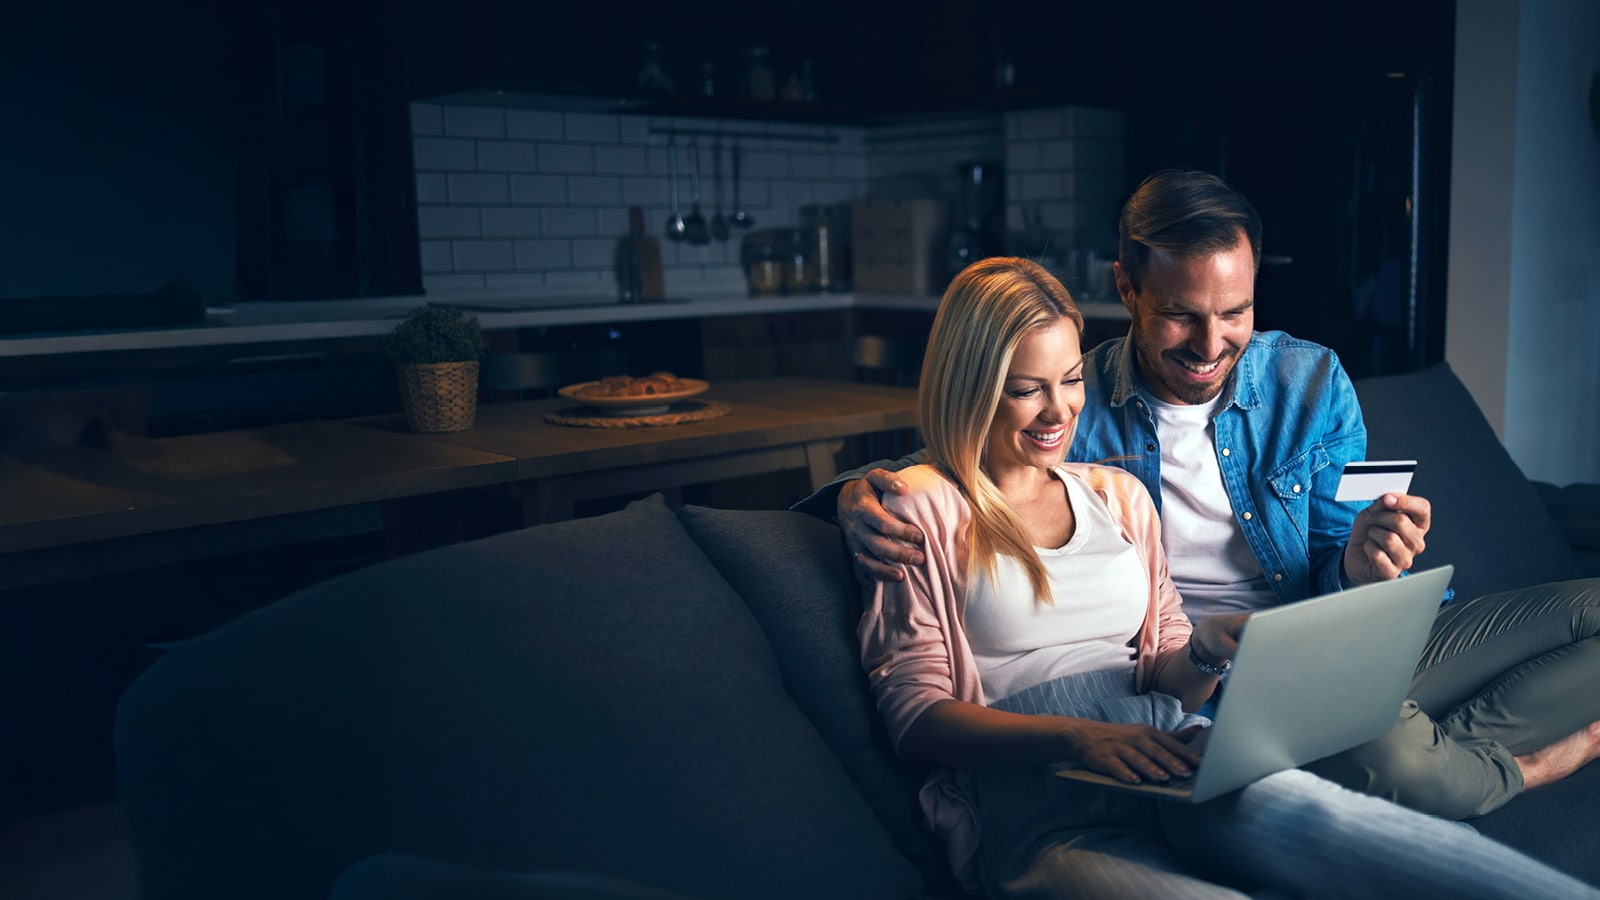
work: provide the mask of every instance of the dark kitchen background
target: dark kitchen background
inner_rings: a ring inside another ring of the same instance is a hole
[[[1255,201],[1267,226],[1256,322],[1334,346],[1353,376],[1410,370],[1442,359],[1454,7],[1452,0],[1323,3],[1084,2],[675,0],[552,4],[497,0],[266,0],[250,4],[61,0],[10,10],[0,31],[0,91],[7,113],[0,162],[7,183],[0,218],[0,337],[190,322],[206,308],[241,301],[311,301],[416,295],[424,291],[411,104],[440,97],[499,91],[533,105],[656,116],[874,128],[1066,106],[1119,111],[1122,118],[1121,184],[1101,186],[1119,198],[1156,168],[1182,164],[1221,173]],[[371,548],[330,542],[303,549],[295,559],[243,557],[103,579],[69,589],[0,591],[0,771],[7,771],[0,822],[112,796],[108,732],[117,691],[151,658],[147,644],[195,633],[316,578],[364,561]],[[243,374],[212,355],[150,352],[0,358],[0,391],[160,381],[170,387],[156,397],[173,429],[255,425],[316,396],[319,414],[359,413],[374,394],[330,401],[318,372]],[[748,47],[768,48],[770,89],[750,91]],[[671,89],[640,84],[652,41]],[[701,91],[702,61],[711,62],[719,89]],[[256,392],[257,403],[223,409],[228,398]]]

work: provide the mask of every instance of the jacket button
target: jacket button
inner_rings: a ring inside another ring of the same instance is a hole
[[[1301,491],[1301,485],[1297,484],[1294,484],[1291,489],[1293,493],[1299,494]]]
[[[1157,448],[1154,443],[1147,443],[1145,448],[1147,452],[1155,452]]]
[[[1221,451],[1221,456],[1227,457],[1231,455],[1231,451],[1227,448],[1223,448]]]
[[[1242,514],[1242,518],[1246,521],[1250,521],[1253,517],[1251,512],[1247,511]]]
[[[1280,582],[1284,579],[1282,573],[1277,573],[1273,575],[1274,582]]]

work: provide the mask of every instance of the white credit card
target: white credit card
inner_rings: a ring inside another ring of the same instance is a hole
[[[1387,461],[1355,461],[1347,463],[1343,470],[1334,500],[1339,501],[1371,501],[1387,493],[1407,493],[1417,464],[1416,460],[1391,460]]]

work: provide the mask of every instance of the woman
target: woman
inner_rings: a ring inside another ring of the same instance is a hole
[[[1190,715],[1216,687],[1215,673],[1232,657],[1245,616],[1213,616],[1192,630],[1167,573],[1155,508],[1139,481],[1120,469],[1063,462],[1082,403],[1081,318],[1064,288],[1044,269],[1026,260],[997,258],[978,262],[958,275],[940,304],[925,358],[918,405],[930,462],[901,472],[911,491],[886,497],[890,510],[923,530],[927,558],[900,581],[873,584],[859,628],[863,662],[898,752],[937,766],[921,797],[930,826],[945,838],[957,876],[993,897],[1238,896],[1213,879],[1249,888],[1264,885],[1312,896],[1600,896],[1595,891],[1468,830],[1345,790],[1299,770],[1278,773],[1224,798],[1196,806],[1151,800],[1057,778],[1050,764],[1069,761],[1129,782],[1187,776],[1199,757],[1186,741],[1206,720]]]

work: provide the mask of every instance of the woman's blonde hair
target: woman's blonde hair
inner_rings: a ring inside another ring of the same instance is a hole
[[[971,505],[973,516],[969,538],[969,562],[993,574],[996,555],[1012,556],[1022,564],[1039,599],[1051,603],[1047,575],[1025,529],[988,473],[987,440],[1015,349],[1027,334],[1065,318],[1072,321],[1081,339],[1084,321],[1066,288],[1045,268],[1025,258],[993,257],[973,263],[959,273],[944,294],[935,317],[925,355],[919,390],[919,414],[922,436],[932,460],[956,484]]]

